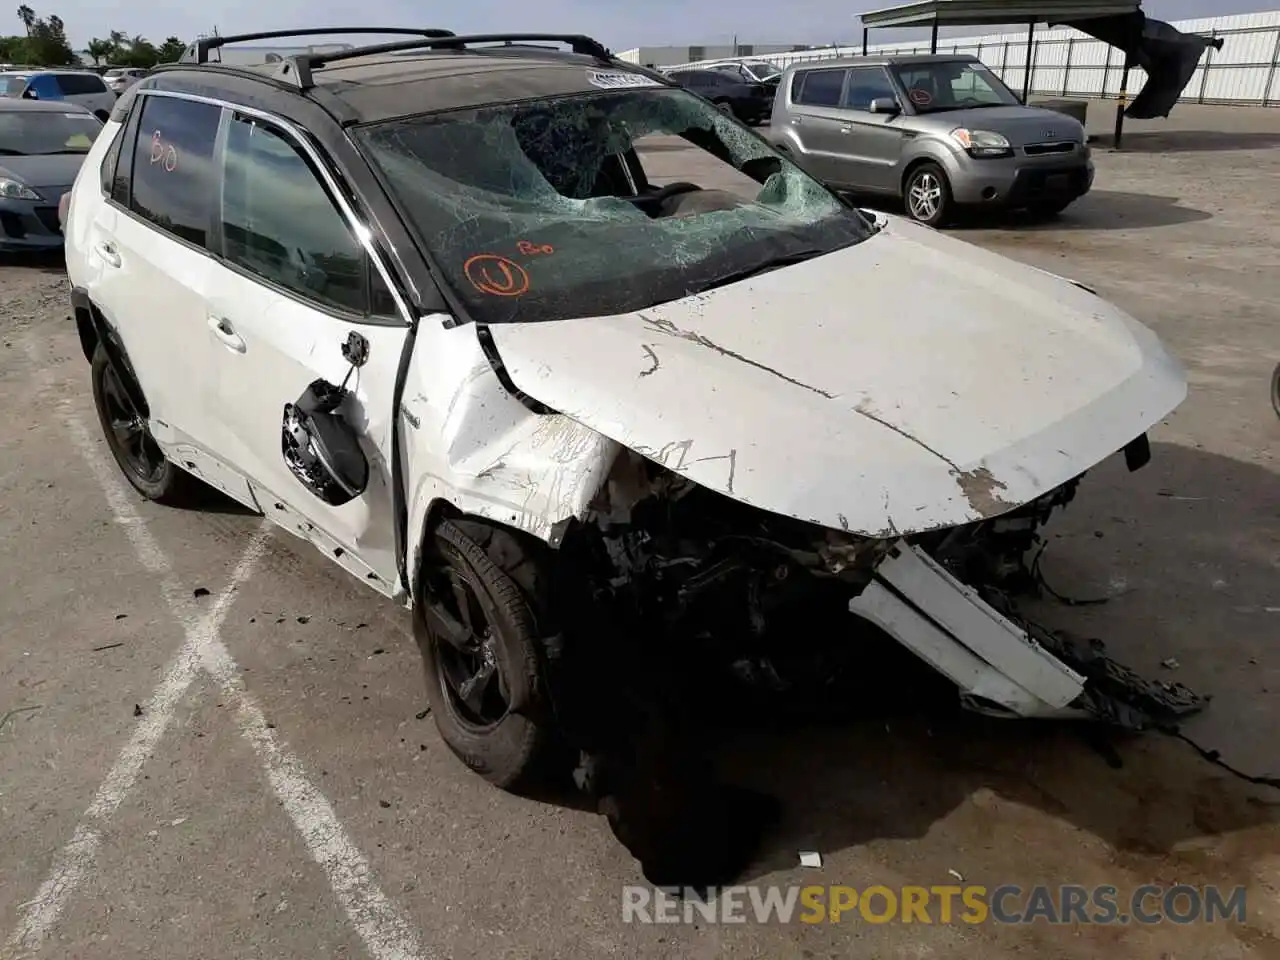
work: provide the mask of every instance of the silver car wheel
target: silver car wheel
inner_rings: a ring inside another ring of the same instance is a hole
[[[935,174],[925,171],[913,178],[908,195],[908,205],[913,218],[920,220],[930,220],[937,214],[942,200],[942,185]]]

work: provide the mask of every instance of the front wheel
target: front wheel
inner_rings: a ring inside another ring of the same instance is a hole
[[[92,389],[96,408],[108,447],[125,478],[143,497],[158,502],[175,505],[192,501],[197,496],[200,485],[197,479],[167,459],[151,435],[147,421],[134,406],[123,384],[122,377],[127,375],[116,370],[103,347],[98,344],[93,355],[91,366]]]
[[[931,227],[941,226],[950,217],[953,205],[951,190],[946,176],[941,167],[933,163],[924,163],[912,171],[907,180],[904,192],[905,207],[909,216],[916,221]]]
[[[1271,380],[1271,399],[1274,411],[1279,418],[1280,416],[1280,364],[1278,364],[1273,372]]]
[[[445,520],[434,530],[432,552],[423,575],[421,610],[413,617],[433,714],[441,737],[460,760],[495,786],[512,791],[532,785],[548,772],[548,761],[556,753],[539,637],[537,583],[536,559],[513,534],[480,522]]]

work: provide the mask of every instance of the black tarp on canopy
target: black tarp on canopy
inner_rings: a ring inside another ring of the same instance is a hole
[[[1207,47],[1221,48],[1224,40],[1183,33],[1168,23],[1149,18],[1139,11],[1133,13],[1074,21],[1066,24],[1123,51],[1130,64],[1141,67],[1147,73],[1147,80],[1142,89],[1125,111],[1126,116],[1136,119],[1167,117],[1189,82]]]

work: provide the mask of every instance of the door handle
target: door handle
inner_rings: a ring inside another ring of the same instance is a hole
[[[215,337],[229,349],[239,353],[244,353],[246,349],[245,341],[235,331],[230,321],[224,317],[208,316],[208,324]]]
[[[122,260],[114,244],[109,241],[104,241],[97,244],[96,250],[103,260],[109,265],[117,268],[121,266]]]
[[[802,117],[796,116],[791,118],[791,125],[796,126],[802,125]]]
[[[848,125],[839,127],[839,132],[843,134],[848,134],[852,132],[852,126]]]

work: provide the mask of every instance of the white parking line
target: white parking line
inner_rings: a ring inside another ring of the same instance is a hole
[[[415,933],[374,881],[370,865],[346,832],[327,798],[312,784],[298,758],[280,745],[257,704],[244,687],[237,665],[218,633],[236,591],[267,546],[271,524],[267,520],[254,536],[236,568],[231,581],[203,622],[190,621],[191,600],[178,586],[170,562],[130,500],[120,480],[95,449],[85,426],[62,400],[68,430],[145,568],[161,576],[165,601],[183,627],[187,639],[178,658],[152,696],[139,727],[108,774],[72,838],[55,863],[53,873],[26,907],[26,913],[8,944],[12,950],[34,950],[51,931],[64,904],[92,865],[101,839],[100,826],[121,803],[158,742],[199,667],[207,671],[235,705],[238,725],[264,766],[269,782],[301,835],[309,853],[324,872],[341,906],[374,960],[425,960]],[[53,386],[33,338],[28,338],[27,351]]]
[[[159,575],[165,599],[184,630],[186,640],[147,702],[137,726],[99,787],[68,844],[58,853],[50,874],[32,899],[23,904],[23,915],[7,946],[16,953],[35,949],[48,936],[67,901],[94,864],[102,829],[134,786],[146,761],[151,757],[200,668],[203,643],[216,636],[238,588],[249,575],[264,550],[268,537],[266,529],[256,534],[236,566],[228,584],[205,614],[186,603],[170,562],[132,505],[108,466],[97,453],[85,426],[75,415],[67,413],[64,421],[72,440],[105,495],[114,516],[123,527],[140,562],[151,573]]]

